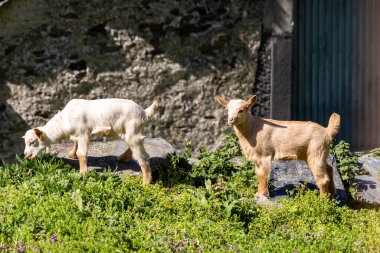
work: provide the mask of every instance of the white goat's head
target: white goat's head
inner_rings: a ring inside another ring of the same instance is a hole
[[[33,159],[37,156],[39,152],[47,148],[49,144],[48,143],[47,139],[43,132],[39,129],[37,128],[33,128],[35,129],[28,130],[23,137],[25,141],[25,147],[24,154],[27,159]]]
[[[254,94],[251,98],[246,101],[239,99],[235,99],[228,101],[219,96],[216,96],[216,101],[228,110],[228,124],[231,125],[235,125],[237,126],[245,122],[247,117],[250,112],[250,109],[252,105],[256,103],[257,98]]]

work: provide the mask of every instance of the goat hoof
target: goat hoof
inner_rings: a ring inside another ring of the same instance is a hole
[[[71,159],[77,159],[78,158],[76,154],[70,153],[69,152],[68,157]]]
[[[131,149],[127,149],[125,152],[118,157],[118,161],[124,163],[125,163],[132,159],[132,153]]]
[[[147,185],[151,184],[152,180],[152,177],[150,176],[146,177],[144,177],[143,180],[143,185]]]
[[[255,195],[255,197],[261,197],[259,196],[269,197],[269,192],[262,192],[264,193],[260,192],[256,192]]]
[[[127,158],[123,156],[119,156],[118,158],[118,162],[125,163],[126,163],[132,159],[131,157],[129,158]]]

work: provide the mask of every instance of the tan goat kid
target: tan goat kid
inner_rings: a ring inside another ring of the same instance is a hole
[[[310,168],[322,195],[329,192],[331,199],[335,194],[335,186],[333,180],[333,168],[327,163],[327,159],[329,152],[329,145],[338,132],[340,125],[340,116],[335,113],[332,114],[327,128],[323,127],[318,124],[313,122],[297,121],[281,121],[256,117],[251,114],[251,107],[257,100],[255,95],[246,101],[238,99],[228,101],[219,96],[215,97],[217,101],[228,110],[228,122],[234,129],[244,153],[250,161],[255,162],[256,166],[255,172],[259,184],[256,196],[264,195],[269,196],[268,186],[267,186],[272,160],[305,160]]]
[[[35,128],[27,131],[24,137],[25,141],[25,149],[24,154],[26,158],[33,159],[41,151],[49,148],[51,144],[56,143],[64,139],[69,139],[75,141],[74,147],[69,154],[69,158],[78,158],[81,173],[87,173],[87,152],[90,139],[95,136],[106,136],[119,137],[125,141],[130,148],[118,157],[120,161],[125,162],[132,158],[132,153],[142,169],[143,177],[143,184],[149,184],[152,180],[152,175],[148,160],[149,157],[144,148],[143,141],[142,129],[147,120],[152,117],[157,110],[157,104],[155,101],[148,109],[144,109],[131,100],[121,99],[104,99],[94,100],[72,99],[67,105],[42,127]]]

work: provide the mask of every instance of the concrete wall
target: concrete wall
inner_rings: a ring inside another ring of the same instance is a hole
[[[44,124],[72,98],[84,98],[91,99],[111,97],[129,98],[146,107],[155,99],[160,103],[159,116],[146,128],[146,135],[165,138],[179,149],[190,139],[197,146],[213,146],[221,134],[231,131],[226,122],[226,113],[213,99],[217,93],[229,98],[248,98],[254,90],[257,55],[260,44],[263,3],[259,0],[253,1],[217,1],[177,0],[157,1],[137,0],[91,1],[9,0],[0,7],[0,135],[1,141],[0,158],[12,156],[14,152],[21,152],[23,148],[21,136],[26,129]]]
[[[293,19],[294,0],[266,0],[264,4],[263,25],[263,33],[269,42],[267,44],[268,49],[265,53],[265,57],[270,58],[270,62],[269,67],[267,67],[270,76],[269,80],[270,84],[270,117],[275,119],[284,120],[291,120],[291,115],[292,71],[292,38],[294,22]],[[260,64],[259,65],[259,76],[261,75]],[[260,59],[263,58],[260,54]]]

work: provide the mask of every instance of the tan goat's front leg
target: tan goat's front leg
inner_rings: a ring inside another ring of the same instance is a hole
[[[257,178],[258,182],[258,190],[255,195],[256,196],[264,196],[268,197],[269,196],[268,183],[269,175],[271,168],[271,160],[272,159],[268,158],[267,159],[263,159],[256,162],[255,174]]]
[[[77,154],[78,144],[76,141],[75,143],[71,150],[68,154],[68,157],[72,159],[76,159],[78,158],[76,152]]]
[[[83,175],[84,174],[87,172],[87,159],[88,141],[90,139],[86,138],[82,138],[77,141],[78,148],[76,153],[79,161],[79,165],[80,171]]]
[[[124,162],[124,163],[129,161],[132,157],[132,151],[129,147],[125,152],[118,157],[118,161],[123,162]]]

